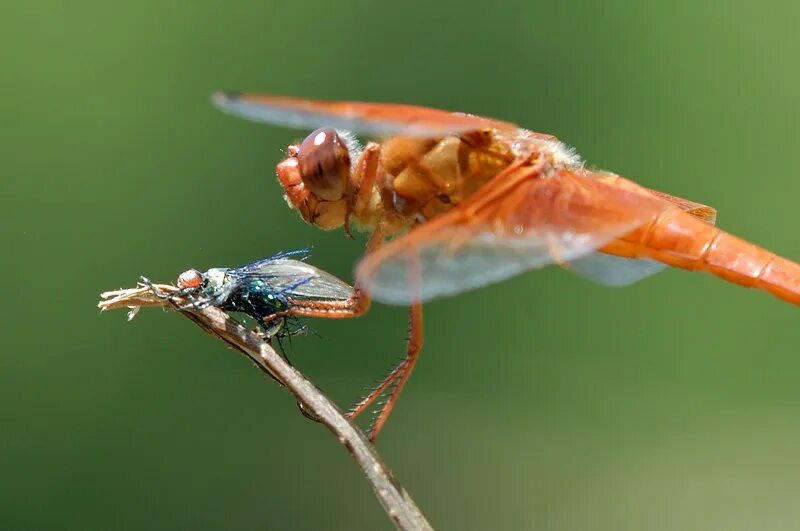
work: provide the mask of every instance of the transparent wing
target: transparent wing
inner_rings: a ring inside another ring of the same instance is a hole
[[[670,205],[648,194],[642,194],[611,186],[591,177],[591,172],[562,170],[551,176],[538,175],[533,167],[510,168],[491,180],[466,201],[448,213],[422,225],[365,257],[357,267],[356,276],[376,300],[392,304],[407,304],[418,300],[425,301],[491,284],[529,270],[555,263],[564,264],[583,256],[652,220]]]
[[[565,265],[565,269],[600,284],[613,287],[627,286],[663,271],[667,266],[656,261],[648,259],[632,259],[614,256],[598,252],[594,252],[572,261]],[[712,207],[654,190],[644,188],[627,180],[625,184],[629,189],[640,189],[681,209],[693,216],[713,226],[716,220],[716,210]],[[622,178],[615,176],[618,183]]]
[[[606,183],[632,191],[650,194],[671,204],[677,207],[691,215],[709,224],[714,225],[717,217],[717,211],[712,207],[663,192],[656,190],[646,188],[634,182],[612,173],[608,172],[598,172],[592,174],[594,178]]]
[[[605,286],[618,287],[630,285],[662,271],[666,269],[666,265],[650,259],[629,259],[596,252],[593,252],[574,260],[565,265],[566,270]]]
[[[292,298],[308,300],[346,300],[354,296],[354,288],[342,280],[327,272],[305,262],[288,258],[274,258],[260,261],[250,265],[245,275],[254,276],[265,279],[278,291],[282,291]]]
[[[488,127],[505,130],[516,130],[517,126],[510,123],[477,116],[417,106],[400,104],[312,100],[263,94],[228,92],[222,91],[214,94],[212,100],[215,105],[225,112],[250,120],[294,128],[310,130],[325,126],[352,131],[358,134],[381,136],[401,135],[429,137],[440,136]]]
[[[695,217],[711,225],[715,225],[717,215],[717,211],[713,207],[688,200],[662,192],[656,190],[648,189],[648,192],[662,199],[671,203]]]

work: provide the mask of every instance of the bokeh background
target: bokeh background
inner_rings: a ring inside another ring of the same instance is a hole
[[[591,164],[631,177],[643,184],[716,206],[723,228],[800,259],[797,154],[800,149],[800,4],[789,2],[366,2],[188,2],[15,1],[5,3],[0,24],[0,140],[3,304],[0,308],[0,530],[219,530],[388,529],[392,528],[348,456],[325,430],[299,415],[291,398],[243,359],[175,315],[145,310],[130,324],[122,311],[100,315],[95,306],[99,291],[133,285],[141,273],[166,282],[188,267],[238,265],[285,249],[314,246],[313,262],[347,279],[364,243],[306,226],[285,205],[272,171],[286,145],[304,133],[254,124],[224,115],[210,106],[209,93],[221,87],[315,97],[416,103],[495,116],[557,135],[577,148]],[[553,268],[426,306],[426,342],[421,361],[378,445],[396,474],[438,529],[635,530],[789,530],[800,521],[800,405],[798,308],[703,275],[672,270],[625,290],[602,288]],[[406,332],[405,310],[377,305],[357,322],[312,322],[317,334],[295,339],[291,359],[346,408],[400,356]]]

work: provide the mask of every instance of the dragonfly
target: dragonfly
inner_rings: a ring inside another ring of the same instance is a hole
[[[382,428],[416,363],[422,344],[422,303],[496,283],[522,273],[554,264],[602,284],[623,287],[670,267],[707,272],[732,283],[765,291],[792,304],[800,304],[800,265],[717,228],[715,208],[647,188],[611,172],[588,169],[576,151],[552,135],[538,133],[505,121],[475,115],[404,104],[317,100],[255,93],[217,92],[211,99],[225,112],[254,121],[312,131],[302,142],[291,145],[275,169],[289,205],[307,222],[322,229],[357,229],[372,232],[355,272],[355,299],[346,310],[356,316],[368,310],[371,300],[409,306],[410,334],[405,358],[350,413],[354,418],[385,391],[390,394],[370,433],[373,440]],[[362,147],[357,135],[373,138]]]
[[[346,308],[356,302],[354,288],[333,275],[306,262],[310,252],[306,249],[281,252],[270,257],[238,267],[226,268],[213,268],[203,272],[191,268],[179,275],[177,281],[178,291],[167,294],[161,294],[147,278],[142,277],[141,282],[150,287],[157,297],[174,301],[179,298],[189,301],[178,306],[179,310],[198,309],[214,306],[226,311],[246,314],[256,321],[265,339],[281,339],[301,331],[292,320],[306,310],[334,303]],[[326,317],[335,317],[335,313],[329,312]]]

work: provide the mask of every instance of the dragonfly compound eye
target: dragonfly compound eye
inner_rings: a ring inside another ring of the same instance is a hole
[[[202,283],[202,276],[200,272],[194,269],[191,269],[184,272],[179,275],[177,283],[179,288],[183,289],[188,288],[199,288]]]
[[[350,155],[346,144],[333,128],[321,128],[311,133],[301,144],[298,149],[297,154],[299,169],[303,181],[308,189],[322,201],[338,201],[344,197],[345,192],[350,173]]]

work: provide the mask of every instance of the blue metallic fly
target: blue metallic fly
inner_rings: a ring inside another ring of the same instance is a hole
[[[243,313],[253,318],[258,323],[267,339],[284,337],[303,330],[291,320],[298,315],[314,315],[313,309],[320,307],[348,307],[355,298],[355,291],[353,287],[334,276],[305,262],[310,253],[306,249],[278,253],[271,257],[239,267],[229,268],[213,268],[203,273],[193,269],[183,272],[178,278],[178,291],[166,295],[159,293],[148,279],[142,277],[142,282],[150,287],[158,297],[172,300],[176,297],[186,297],[191,301],[177,308],[182,310],[199,309],[214,306],[226,311]]]

